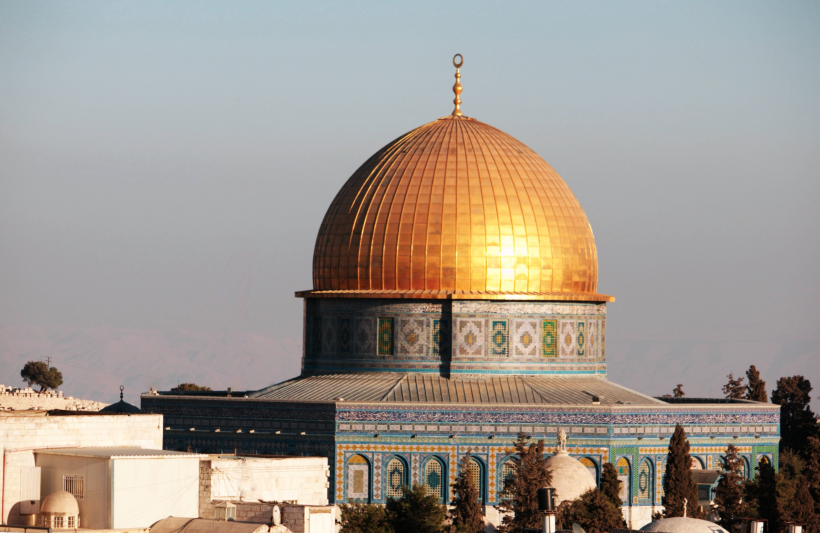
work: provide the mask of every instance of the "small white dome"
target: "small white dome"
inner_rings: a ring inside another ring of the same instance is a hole
[[[556,504],[577,499],[584,493],[591,489],[596,488],[596,482],[589,470],[580,461],[570,456],[566,451],[561,450],[548,459],[546,463],[552,474],[552,482],[550,486],[556,490]]]
[[[42,502],[40,512],[45,513],[72,515],[74,516],[79,515],[79,508],[76,500],[72,494],[66,491],[58,491],[47,496]]]
[[[709,521],[687,517],[673,517],[653,521],[641,528],[641,531],[653,532],[676,533],[727,533],[729,532],[717,524]]]

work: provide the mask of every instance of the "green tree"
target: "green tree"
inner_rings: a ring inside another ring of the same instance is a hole
[[[781,450],[790,449],[799,453],[805,457],[804,452],[809,437],[817,435],[817,424],[813,413],[809,406],[811,399],[810,395],[812,388],[810,381],[799,375],[780,378],[777,382],[777,387],[771,394],[772,403],[780,405],[781,415],[780,419],[781,429],[781,440],[780,444]]]
[[[552,483],[552,475],[546,463],[543,439],[533,444],[524,433],[519,433],[514,445],[515,453],[511,459],[513,466],[512,474],[505,479],[502,492],[506,496],[496,507],[504,516],[498,530],[502,533],[522,533],[525,528],[536,528],[541,526],[541,514],[538,510],[537,489],[548,486]]]
[[[780,455],[780,468],[775,476],[776,484],[775,496],[776,500],[773,531],[784,530],[787,522],[795,522],[805,526],[806,533],[813,533],[815,527],[816,517],[814,513],[814,502],[803,474],[805,464],[799,455],[788,449]]]
[[[339,533],[394,533],[387,521],[385,509],[383,506],[370,504],[342,504],[340,507],[341,514],[340,518],[337,522],[341,527]]]
[[[746,388],[747,387],[743,384],[744,378],[742,377],[735,379],[732,372],[727,376],[728,380],[727,384],[722,387],[726,399],[741,399]]]
[[[386,513],[387,521],[395,533],[441,533],[447,513],[446,507],[440,504],[438,498],[427,494],[427,488],[423,485],[415,485],[411,488],[404,486],[402,498],[388,498],[386,505]]]
[[[570,529],[573,523],[577,523],[588,533],[608,533],[617,528],[625,528],[626,526],[620,507],[615,505],[611,499],[606,496],[596,487],[586,492],[578,499],[571,502],[563,502],[559,508],[556,525],[562,529]]]
[[[470,457],[468,453],[461,461],[457,477],[452,486],[453,491],[452,508],[449,512],[452,533],[477,533],[483,530],[484,524],[483,510],[479,500],[479,492],[473,481],[469,466]]]
[[[766,533],[777,532],[779,527],[779,516],[777,510],[777,502],[775,497],[777,489],[777,478],[773,466],[765,460],[760,462],[756,468],[756,474],[755,479],[746,483],[746,500],[748,508],[749,516],[753,518],[761,518],[767,520],[769,525]]]
[[[748,381],[744,398],[749,400],[767,403],[768,401],[766,390],[766,382],[760,379],[760,374],[755,365],[751,365],[746,374]]]
[[[701,518],[701,513],[698,503],[698,491],[692,475],[691,468],[690,446],[682,426],[677,424],[670,442],[666,465],[666,472],[663,485],[664,493],[663,497],[664,517],[682,517],[684,513],[684,500],[686,500],[686,515],[695,518]]]
[[[820,437],[810,437],[807,442],[806,451],[807,460],[804,471],[804,476],[811,495],[815,504],[815,514],[820,515]]]
[[[718,523],[725,529],[733,533],[743,533],[745,524],[743,518],[747,516],[747,507],[743,500],[745,491],[744,480],[742,473],[743,460],[738,454],[737,448],[730,444],[727,449],[725,456],[721,459],[721,476],[716,487],[714,500],[715,508],[719,517]]]
[[[35,385],[39,387],[41,392],[50,389],[56,390],[63,382],[63,378],[61,372],[54,367],[49,367],[46,362],[38,361],[29,361],[24,366],[20,373],[21,377],[30,387]]]
[[[683,384],[677,384],[677,385],[673,390],[673,397],[676,398],[681,398],[685,396],[685,392],[683,390]]]
[[[608,462],[605,462],[602,469],[601,478],[601,491],[603,495],[611,501],[617,507],[619,508],[624,504],[620,498],[620,482],[617,471],[613,464]]]
[[[199,391],[211,391],[212,389],[206,386],[200,386],[196,384],[192,383],[182,383],[171,389],[171,392]]]

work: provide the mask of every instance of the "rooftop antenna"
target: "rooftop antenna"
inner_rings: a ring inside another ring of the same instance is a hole
[[[463,89],[460,83],[460,68],[463,64],[463,56],[460,54],[456,54],[453,58],[453,64],[456,68],[455,79],[456,77],[456,82],[453,87],[453,91],[456,95],[454,101],[455,107],[452,116],[463,116],[460,107],[461,102],[460,95]]]

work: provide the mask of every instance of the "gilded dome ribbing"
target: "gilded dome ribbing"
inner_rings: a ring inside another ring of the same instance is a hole
[[[299,294],[305,296],[448,298],[541,299],[609,301],[613,298],[597,293],[597,258],[593,234],[583,209],[565,182],[540,156],[519,141],[497,129],[468,117],[453,115],[428,123],[396,139],[367,160],[344,185],[327,211],[317,236],[313,264],[314,290]]]

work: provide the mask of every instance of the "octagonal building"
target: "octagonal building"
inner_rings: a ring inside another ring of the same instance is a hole
[[[674,425],[684,424],[698,469],[714,471],[729,442],[740,448],[749,476],[761,459],[777,464],[779,406],[739,400],[653,398],[606,380],[606,314],[613,297],[597,292],[598,263],[593,231],[581,206],[565,182],[538,154],[510,135],[461,113],[457,72],[455,112],[406,133],[376,152],[341,186],[320,227],[313,258],[313,289],[295,293],[304,300],[304,338],[301,376],[260,390],[186,393],[154,392],[142,395],[142,412],[166,415],[165,447],[208,453],[231,452],[284,455],[325,455],[331,463],[330,501],[382,503],[401,494],[402,485],[421,483],[447,504],[460,459],[467,453],[490,523],[499,520],[494,510],[509,463],[512,442],[520,432],[553,442],[560,428],[569,435],[568,453],[582,462],[598,481],[603,462],[613,462],[621,476],[625,516],[634,529],[648,522],[661,505],[663,464]],[[708,483],[700,488],[708,502],[710,488]]]

